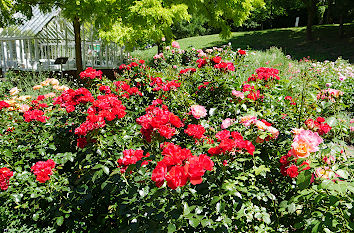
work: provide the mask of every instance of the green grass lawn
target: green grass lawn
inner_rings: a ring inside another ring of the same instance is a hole
[[[313,27],[314,40],[310,42],[305,40],[306,32],[306,27],[274,29],[260,31],[242,32],[234,32],[230,39],[221,39],[218,34],[212,35],[202,36],[186,38],[178,40],[182,48],[185,49],[189,47],[204,48],[223,45],[231,42],[234,49],[240,48],[254,50],[266,50],[273,46],[280,48],[282,48],[283,52],[292,56],[293,58],[298,59],[309,56],[313,59],[321,61],[326,60],[335,60],[340,56],[344,59],[348,60],[352,63],[354,63],[354,23],[344,25],[345,37],[341,39],[338,36],[338,25],[322,25]],[[151,48],[153,49],[133,51],[132,56],[144,59],[151,59],[157,52],[157,47]]]

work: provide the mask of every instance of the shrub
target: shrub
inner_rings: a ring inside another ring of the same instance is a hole
[[[20,89],[8,89],[11,93],[2,93],[0,142],[1,164],[0,182],[3,190],[0,194],[1,202],[0,228],[11,230],[78,232],[76,231],[123,231],[146,232],[164,231],[247,232],[302,231],[351,232],[353,227],[351,222],[353,185],[351,168],[353,162],[345,143],[351,143],[353,122],[349,113],[353,81],[352,66],[342,61],[319,63],[306,59],[298,62],[289,60],[274,48],[265,54],[261,63],[261,54],[242,50],[232,51],[226,46],[222,48],[183,51],[177,48],[174,53],[166,49],[151,68],[140,59],[120,66],[117,80],[108,80],[95,70],[89,69],[81,74],[85,86],[60,86],[58,80],[48,79],[33,87],[29,96]],[[329,95],[327,83],[331,83],[331,88],[340,91]],[[337,77],[339,71],[345,78]]]

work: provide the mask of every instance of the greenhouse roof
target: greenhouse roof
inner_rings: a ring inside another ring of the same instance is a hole
[[[21,25],[17,25],[11,26],[0,31],[0,39],[7,38],[5,39],[14,38],[25,38],[34,37],[38,35],[51,20],[55,17],[59,15],[60,11],[60,9],[55,9],[48,13],[42,13],[37,6],[36,8],[33,8],[33,16],[30,20],[25,20],[23,24]],[[20,17],[22,16],[17,16]]]

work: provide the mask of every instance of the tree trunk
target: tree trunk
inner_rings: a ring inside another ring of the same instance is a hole
[[[343,18],[343,13],[340,14],[339,23],[339,37],[342,38],[344,37],[343,23],[344,19],[343,21],[344,16]]]
[[[162,42],[157,42],[158,52],[157,51],[158,54],[163,53],[163,47],[161,43]]]
[[[308,17],[307,21],[306,38],[309,42],[310,41],[313,39],[312,30],[313,22],[315,11],[315,4],[314,0],[307,0],[307,7]]]
[[[327,0],[327,3],[326,16],[325,24],[329,24],[332,23],[332,19],[331,21],[332,15],[331,17],[332,13],[332,2],[329,0]]]
[[[77,76],[79,76],[80,72],[83,70],[82,59],[81,40],[80,27],[80,22],[78,17],[75,17],[73,23],[75,38],[75,52],[76,60]]]

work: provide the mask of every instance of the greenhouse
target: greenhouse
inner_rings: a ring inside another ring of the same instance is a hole
[[[4,29],[0,29],[0,69],[4,72],[11,70],[35,71],[56,70],[76,70],[75,57],[75,42],[73,24],[62,17],[60,9],[56,9],[49,13],[43,13],[37,8],[33,10],[33,17],[25,22],[21,25],[13,26]],[[124,58],[124,52],[122,47],[118,47],[116,44],[102,41],[98,36],[97,32],[91,24],[85,24],[81,26],[81,31],[83,66],[104,69],[111,69],[117,66]],[[55,59],[65,57],[69,59],[62,65],[56,64]]]

